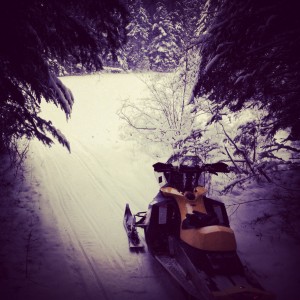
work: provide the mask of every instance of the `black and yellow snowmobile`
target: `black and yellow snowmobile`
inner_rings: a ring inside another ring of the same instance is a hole
[[[141,212],[133,216],[127,203],[124,216],[124,224],[128,237],[130,248],[141,250],[143,246],[138,234],[137,227],[143,228],[148,249],[161,264],[192,298],[205,300],[212,299],[251,300],[263,300],[276,299],[273,295],[265,291],[258,282],[254,279],[243,265],[236,251],[237,247],[234,231],[230,227],[227,213],[223,203],[206,197],[206,189],[199,184],[199,180],[204,172],[215,174],[221,172],[225,173],[229,172],[228,166],[223,163],[208,164],[200,166],[189,166],[182,164],[178,168],[169,163],[156,163],[153,167],[162,188],[150,204],[147,212]]]

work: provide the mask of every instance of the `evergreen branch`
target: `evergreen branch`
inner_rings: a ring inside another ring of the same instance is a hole
[[[235,148],[238,153],[241,153],[245,160],[253,175],[256,175],[255,171],[252,166],[252,162],[249,159],[245,152],[239,148],[236,144],[231,138],[226,131],[222,123],[220,123],[221,126],[225,135]]]
[[[266,145],[262,148],[268,148],[277,147],[274,149],[270,149],[271,152],[281,150],[279,149],[284,149],[292,151],[298,153],[300,153],[300,149],[298,149],[294,147],[286,145],[280,144],[276,142],[275,141],[273,145]]]

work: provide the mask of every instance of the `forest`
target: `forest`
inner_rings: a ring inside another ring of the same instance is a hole
[[[30,138],[35,136],[47,145],[52,143],[47,131],[68,148],[68,142],[51,122],[41,119],[38,115],[41,99],[54,103],[70,116],[73,100],[71,92],[62,84],[57,76],[61,75],[91,73],[106,67],[118,67],[128,71],[148,71],[170,73],[177,73],[177,84],[185,100],[181,102],[181,113],[185,111],[185,106],[192,106],[191,113],[187,118],[191,119],[207,102],[211,115],[211,123],[219,122],[228,111],[236,113],[249,108],[260,112],[260,118],[241,125],[238,130],[245,136],[250,134],[252,139],[246,141],[238,135],[229,139],[236,150],[246,161],[250,162],[249,151],[256,151],[258,136],[263,138],[261,157],[275,159],[278,150],[287,150],[291,155],[291,162],[295,162],[299,151],[300,125],[299,112],[299,22],[292,0],[285,3],[281,1],[248,1],[241,3],[232,3],[228,1],[144,1],[103,2],[92,1],[82,4],[77,1],[29,1],[25,3],[15,0],[8,4],[2,4],[1,15],[1,69],[0,80],[1,149],[8,149],[12,141],[23,136]],[[283,130],[287,136],[279,142],[273,138]],[[255,161],[258,156],[254,153],[250,159]],[[189,140],[195,138],[193,134],[185,137]],[[202,128],[195,128],[197,137]]]
[[[83,3],[74,0],[54,1],[33,0],[24,2],[15,0],[1,5],[0,26],[1,45],[0,50],[0,152],[13,151],[20,138],[35,138],[50,146],[55,138],[70,151],[68,139],[52,122],[39,116],[41,101],[52,102],[63,110],[68,119],[71,115],[71,111],[74,100],[72,93],[60,80],[58,76],[94,73],[106,68],[114,68],[127,72],[155,72],[165,76],[147,83],[153,96],[136,105],[126,100],[117,114],[127,123],[136,137],[166,146],[174,155],[191,154],[198,155],[204,163],[216,152],[224,154],[224,158],[232,163],[238,176],[263,178],[271,182],[268,173],[281,168],[298,168],[300,148],[299,144],[300,134],[299,102],[300,90],[299,80],[300,22],[295,9],[295,1],[245,1],[237,3],[225,0],[201,1],[192,0],[176,1],[96,1],[90,0]],[[207,132],[216,125],[223,134],[223,141],[217,143]],[[239,121],[230,127],[227,123],[234,118]]]
[[[152,96],[142,100],[137,104],[127,100],[118,111],[118,116],[128,125],[127,134],[141,140],[160,145],[175,156],[191,154],[199,156],[204,163],[217,157],[232,163],[240,183],[250,177],[271,181],[270,173],[283,169],[298,168],[300,151],[299,82],[300,21],[296,12],[294,1],[245,1],[237,3],[226,0],[144,1],[140,0],[116,1],[99,1],[89,0],[84,3],[74,0],[55,1],[31,0],[26,2],[15,0],[1,5],[0,20],[0,34],[2,42],[0,48],[0,152],[16,153],[18,140],[36,138],[47,145],[51,145],[54,139],[71,151],[71,147],[66,136],[50,121],[39,116],[41,102],[54,103],[70,118],[74,99],[72,92],[60,81],[60,76],[90,74],[114,67],[115,71],[159,74],[152,80],[145,79]],[[222,133],[222,138],[216,141],[210,128]]]
[[[11,299],[56,299],[66,299],[65,293],[80,293],[77,299],[97,299],[107,293],[106,299],[131,299],[135,296],[153,300],[152,292],[157,289],[157,298],[173,299],[184,296],[155,268],[146,253],[133,257],[124,250],[128,242],[120,225],[126,200],[141,211],[158,188],[150,174],[153,161],[166,162],[168,157],[180,164],[186,156],[196,156],[200,164],[226,163],[230,172],[219,176],[208,175],[202,179],[210,197],[222,198],[241,246],[239,251],[257,271],[264,286],[278,293],[280,299],[298,299],[298,284],[299,249],[300,141],[300,22],[296,0],[249,0],[241,1],[219,0],[84,0],[11,0],[0,2],[0,286]],[[71,274],[69,278],[64,277],[64,268]]]

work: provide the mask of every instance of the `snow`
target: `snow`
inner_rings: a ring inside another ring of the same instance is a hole
[[[296,238],[286,234],[287,228],[282,223],[281,218],[283,214],[294,210],[291,199],[300,192],[299,188],[300,178],[292,172],[281,172],[277,174],[273,174],[272,178],[275,184],[263,182],[259,185],[247,181],[241,188],[235,187],[230,194],[220,196],[219,192],[226,179],[226,175],[216,177],[212,189],[210,196],[223,201],[227,205],[227,209],[231,225],[234,228],[237,240],[239,253],[242,260],[248,267],[265,289],[273,292],[278,297],[275,299],[298,299],[298,287],[300,283],[300,278],[298,274],[300,263],[299,250],[300,250],[298,230],[299,226],[299,211],[294,211],[295,215],[298,220],[297,222],[290,222],[290,226],[295,226],[298,237]],[[278,185],[283,182],[284,186]]]
[[[207,64],[205,68],[205,72],[208,72],[212,67],[219,59],[220,57],[228,51],[228,49],[224,49],[222,52],[217,54],[212,58],[210,60]]]
[[[76,99],[71,119],[66,123],[65,114],[53,105],[42,105],[43,112],[69,139],[71,146],[71,154],[65,149],[58,145],[48,148],[36,141],[31,142],[29,157],[26,162],[26,171],[22,197],[17,196],[22,203],[32,210],[28,218],[35,216],[40,220],[33,227],[33,237],[31,243],[28,279],[24,273],[24,260],[26,241],[30,231],[30,224],[25,225],[24,232],[19,234],[21,242],[13,239],[8,246],[17,256],[9,259],[17,261],[20,267],[15,269],[11,268],[8,259],[3,268],[9,273],[1,283],[1,293],[6,293],[8,299],[129,299],[135,297],[142,299],[180,299],[183,295],[181,291],[148,253],[131,253],[128,248],[128,243],[122,223],[125,204],[129,202],[133,211],[146,210],[149,202],[158,190],[151,166],[156,161],[140,152],[139,148],[132,142],[121,141],[118,133],[120,124],[116,111],[122,98],[135,97],[143,93],[144,85],[132,74],[105,74],[92,76],[63,78],[63,82],[71,89]],[[7,248],[6,257],[10,256]],[[13,248],[18,248],[17,254]]]
[[[234,83],[235,84],[239,83],[241,81],[243,82],[247,80],[254,75],[256,71],[254,70],[253,72],[242,75],[239,76]]]
[[[208,70],[209,72],[209,70],[213,65],[219,58],[221,55],[222,54],[216,54],[208,63],[205,68],[206,73]]]
[[[49,78],[49,84],[55,92],[54,94],[54,99],[55,103],[60,105],[65,112],[67,117],[69,117],[71,113],[71,109],[74,100],[71,91],[67,88],[65,88],[59,79],[54,76],[50,75]],[[58,104],[57,101],[55,98],[58,98]]]
[[[125,126],[116,113],[124,99],[137,99],[148,93],[146,86],[135,74],[108,74],[61,78],[62,82],[71,90],[75,100],[71,117],[67,122],[64,113],[53,105],[42,103],[42,112],[70,141],[71,153],[57,144],[50,148],[35,140],[31,142],[23,176],[13,179],[6,174],[7,181],[0,182],[1,207],[0,212],[1,231],[0,250],[0,283],[1,299],[29,299],[33,300],[48,299],[117,299],[185,299],[183,292],[148,252],[136,254],[130,252],[122,221],[125,206],[128,202],[134,212],[145,210],[159,188],[151,167],[157,160],[147,154],[148,144],[140,146],[133,140],[120,139],[120,128]],[[269,290],[277,294],[279,299],[297,300],[296,293],[300,277],[294,272],[300,268],[298,256],[299,246],[291,239],[282,234],[272,234],[276,228],[266,226],[267,233],[257,231],[257,226],[250,227],[246,221],[259,212],[268,211],[265,203],[242,205],[231,217],[232,224],[236,230],[239,252],[242,258],[257,275],[259,281]],[[234,190],[230,196],[224,196],[224,200],[230,203],[230,197],[235,196],[237,200],[246,201],[267,192],[265,186],[260,188],[250,186],[246,191]],[[222,199],[217,191],[223,179],[219,177],[213,190],[209,189],[212,196]],[[4,173],[8,166],[1,162],[0,172]]]

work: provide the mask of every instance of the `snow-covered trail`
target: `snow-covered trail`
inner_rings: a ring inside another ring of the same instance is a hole
[[[151,166],[155,162],[144,153],[131,141],[120,140],[118,131],[121,124],[116,112],[123,99],[146,93],[144,85],[134,74],[105,74],[91,76],[63,78],[64,83],[73,91],[76,100],[71,120],[67,123],[62,113],[48,105],[43,108],[44,113],[69,139],[72,151],[71,155],[59,145],[55,145],[50,149],[35,141],[31,144],[31,156],[30,160],[32,180],[38,181],[43,224],[51,226],[55,222],[65,259],[64,270],[68,275],[69,281],[66,285],[72,296],[68,299],[116,299],[184,299],[184,294],[152,257],[149,253],[130,253],[122,222],[125,204],[130,203],[133,211],[146,210],[148,203],[156,193],[158,188]],[[63,298],[67,290],[55,296]],[[64,283],[60,282],[62,291]]]
[[[122,99],[147,96],[147,91],[142,81],[134,74],[105,74],[99,75],[62,78],[63,82],[72,90],[76,99],[71,119],[67,123],[63,112],[51,105],[42,105],[43,116],[51,120],[68,138],[71,144],[71,154],[59,144],[49,148],[36,141],[31,142],[29,155],[26,161],[26,171],[11,183],[8,176],[2,185],[6,187],[1,194],[0,218],[1,224],[0,242],[4,246],[0,248],[0,299],[9,300],[81,300],[106,299],[119,300],[134,299],[185,299],[184,293],[149,253],[131,253],[128,248],[128,243],[122,223],[125,204],[129,202],[134,212],[146,210],[149,202],[156,193],[158,188],[151,165],[156,161],[146,154],[148,145],[140,147],[133,141],[120,139],[120,126],[124,126],[116,114],[122,103]],[[300,263],[299,254],[300,245],[284,233],[276,220],[265,224],[259,222],[259,217],[273,212],[267,202],[262,201],[243,206],[232,216],[231,224],[235,231],[238,244],[238,254],[266,289],[275,293],[279,300],[298,300],[299,274]],[[231,197],[236,197],[242,202],[257,198],[262,199],[280,193],[271,185],[265,190],[265,186],[253,186],[247,190],[239,191],[235,190],[230,194],[221,196],[225,203],[231,203]],[[254,219],[258,220],[256,226],[249,222]],[[291,178],[286,177],[286,184],[290,184]],[[220,186],[215,181],[216,193]]]

